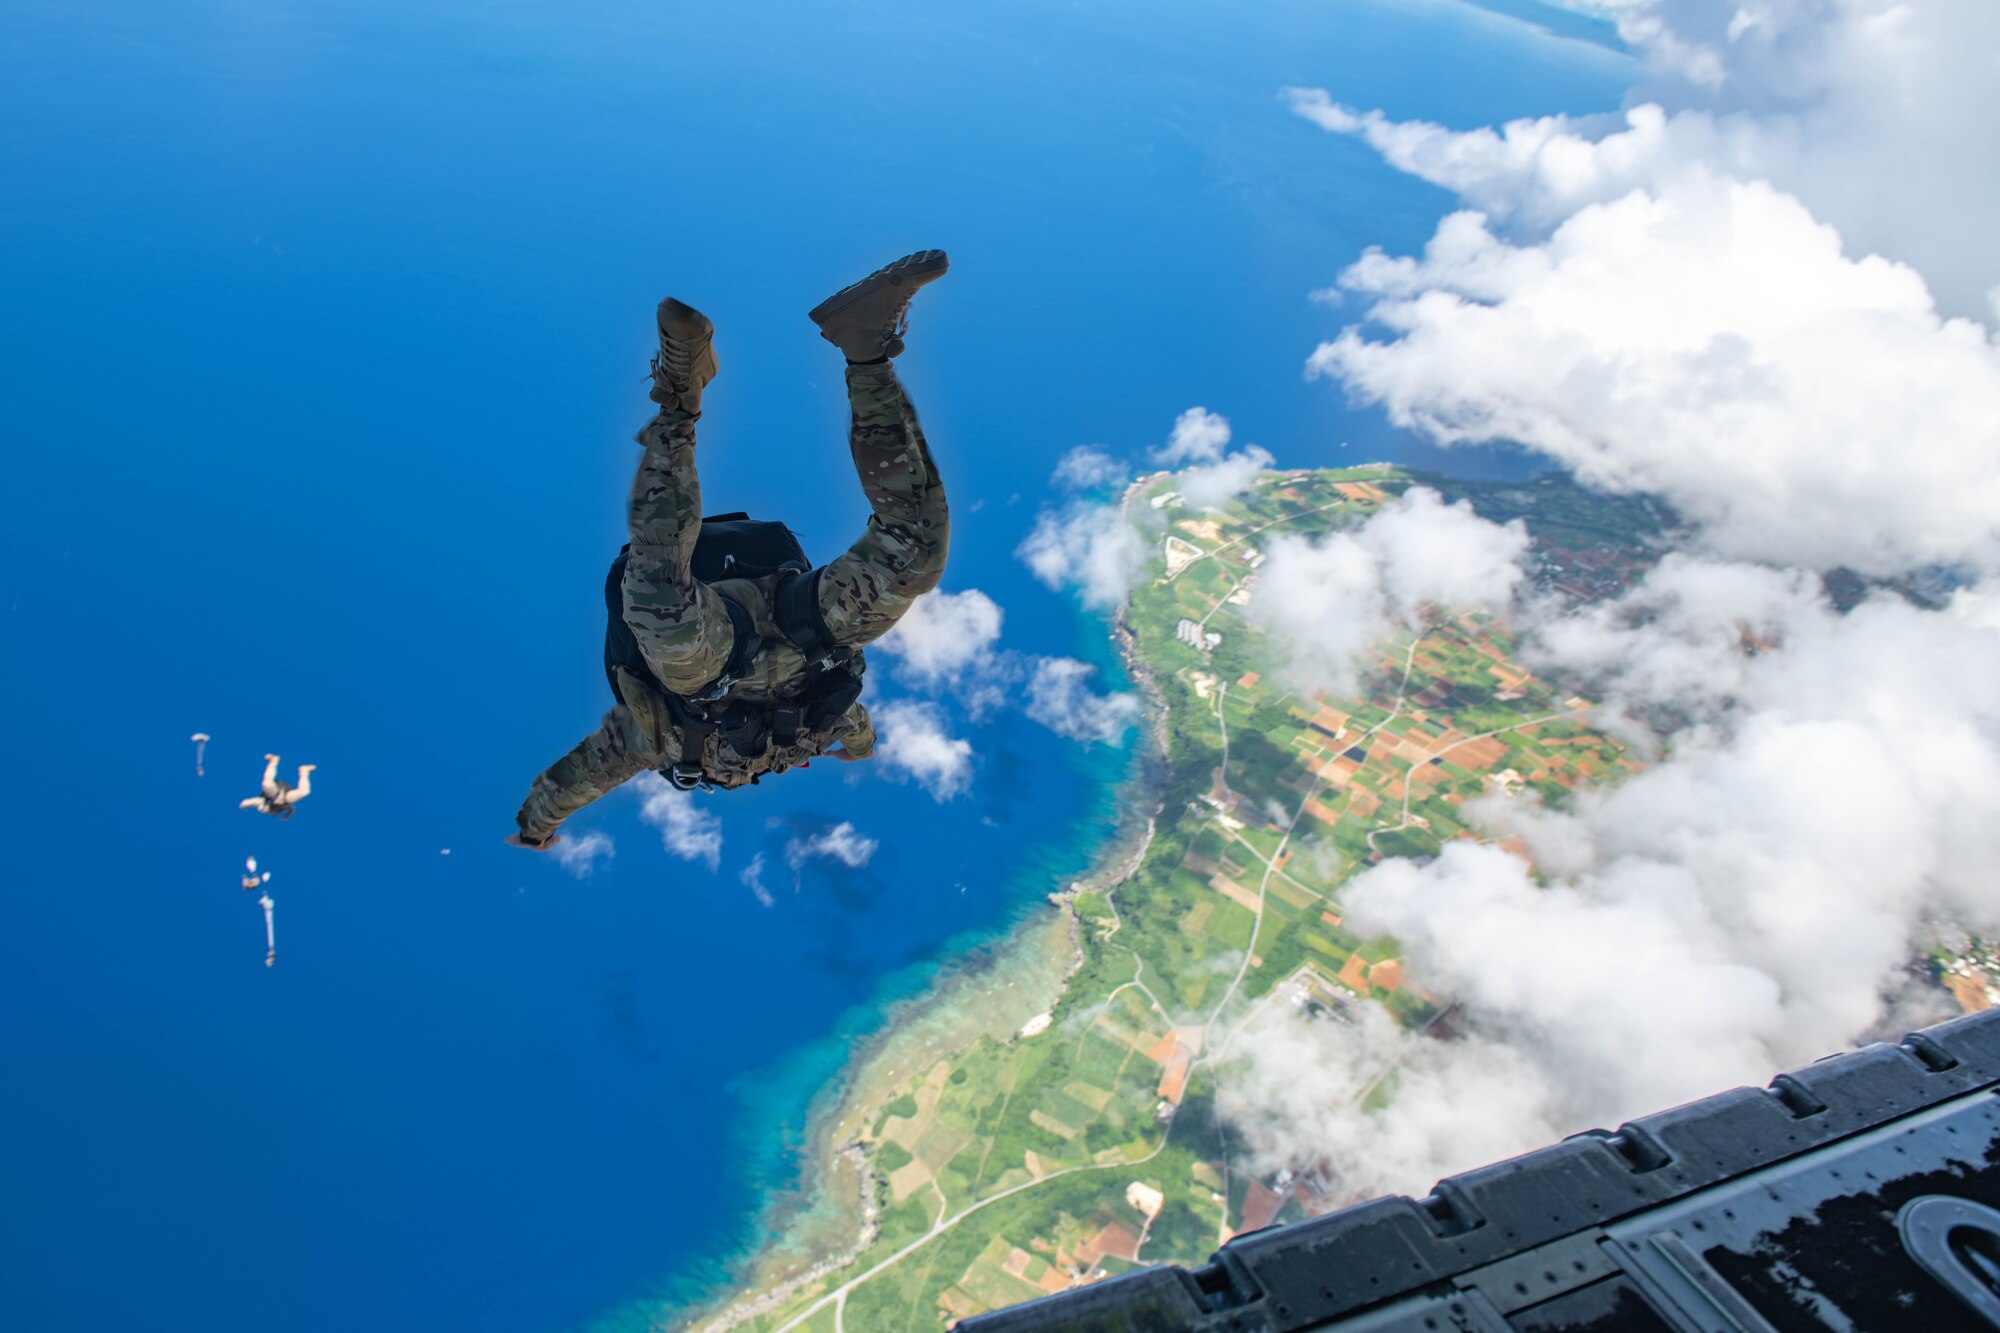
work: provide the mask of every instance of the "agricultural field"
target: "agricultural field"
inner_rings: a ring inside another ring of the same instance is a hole
[[[1201,1263],[1230,1235],[1348,1203],[1315,1161],[1259,1178],[1233,1157],[1214,1108],[1228,1036],[1266,1005],[1305,1007],[1336,1021],[1361,1002],[1379,1003],[1412,1028],[1442,1022],[1452,1003],[1403,966],[1395,939],[1362,937],[1343,923],[1341,887],[1359,869],[1388,857],[1433,857],[1449,840],[1482,838],[1462,807],[1484,794],[1561,803],[1574,789],[1618,781],[1639,766],[1619,741],[1591,727],[1591,701],[1523,667],[1505,622],[1444,609],[1378,646],[1350,695],[1301,692],[1246,611],[1269,541],[1281,534],[1311,538],[1363,520],[1420,480],[1498,520],[1523,519],[1534,542],[1536,582],[1553,595],[1582,599],[1614,594],[1647,569],[1661,517],[1632,502],[1600,499],[1562,481],[1471,483],[1378,468],[1266,474],[1223,513],[1190,513],[1165,474],[1134,485],[1126,510],[1155,540],[1156,561],[1118,620],[1129,665],[1163,715],[1159,813],[1128,875],[1077,886],[1058,898],[1074,922],[1078,964],[1052,1010],[1007,1040],[986,1039],[941,1057],[879,1109],[862,1144],[876,1229],[855,1261],[798,1286],[758,1315],[709,1328],[919,1330],[1155,1262]]]

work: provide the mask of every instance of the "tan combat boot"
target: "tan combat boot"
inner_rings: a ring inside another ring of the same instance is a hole
[[[924,250],[900,258],[828,298],[813,309],[809,316],[820,328],[821,336],[839,348],[850,363],[876,362],[902,353],[908,304],[918,289],[944,275],[948,267],[948,256],[941,250]]]
[[[652,362],[651,375],[654,384],[649,396],[667,410],[677,409],[692,417],[699,415],[702,391],[720,369],[713,348],[713,324],[705,315],[672,297],[661,300],[656,314],[660,348]]]

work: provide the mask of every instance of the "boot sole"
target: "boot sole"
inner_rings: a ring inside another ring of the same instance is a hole
[[[714,328],[712,321],[693,307],[670,297],[661,301],[657,314],[657,325],[661,334],[679,341],[694,341],[704,336],[712,336]]]
[[[902,257],[832,295],[809,312],[809,319],[820,325],[860,301],[887,287],[917,288],[943,275],[949,268],[948,256],[942,250],[924,250]]]

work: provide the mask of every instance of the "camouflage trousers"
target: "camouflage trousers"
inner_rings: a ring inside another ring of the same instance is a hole
[[[889,364],[847,366],[846,380],[851,410],[849,446],[871,513],[862,537],[821,571],[817,592],[824,623],[838,645],[859,647],[885,634],[922,594],[934,588],[943,576],[950,532],[945,494],[913,408]],[[681,412],[662,412],[638,434],[646,448],[630,492],[628,518],[631,550],[623,585],[625,619],[658,679],[679,694],[699,690],[722,672],[733,646],[732,622],[719,594],[690,574],[703,506],[694,456],[695,420]]]

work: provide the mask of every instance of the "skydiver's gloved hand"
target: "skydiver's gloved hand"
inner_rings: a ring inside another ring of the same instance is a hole
[[[521,833],[517,832],[504,839],[505,844],[539,852],[548,850],[561,841],[559,836],[553,835],[539,842],[528,841]]]
[[[852,752],[844,742],[826,751],[827,755],[840,761],[849,763],[863,761],[871,756]]]

